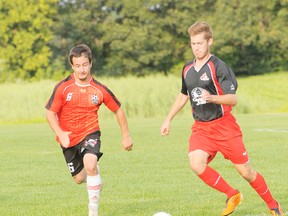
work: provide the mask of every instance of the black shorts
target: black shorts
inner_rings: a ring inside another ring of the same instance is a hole
[[[70,148],[62,148],[63,153],[67,164],[67,166],[72,176],[74,176],[78,174],[84,167],[83,160],[84,155],[87,153],[91,153],[96,155],[98,161],[103,154],[103,153],[100,152],[101,143],[100,139],[101,133],[100,131],[96,131],[88,135],[78,144]]]

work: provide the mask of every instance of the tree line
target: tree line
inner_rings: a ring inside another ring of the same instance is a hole
[[[166,75],[173,73],[181,73],[182,65],[193,58],[187,29],[193,23],[199,20],[208,22],[212,26],[214,33],[214,42],[211,51],[232,67],[236,75],[244,75],[261,74],[269,72],[288,69],[287,52],[288,44],[287,29],[288,17],[288,0],[264,0],[260,1],[242,0],[112,0],[18,0],[8,1],[0,0],[0,82],[9,81],[14,81],[18,79],[31,80],[49,79],[62,77],[71,70],[67,58],[70,48],[79,43],[85,43],[91,47],[94,56],[93,63],[93,70],[97,75],[114,76],[121,76],[131,74],[137,76],[144,76],[149,74],[162,73]]]

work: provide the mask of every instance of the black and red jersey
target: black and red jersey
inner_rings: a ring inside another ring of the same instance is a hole
[[[200,96],[201,98],[201,90],[204,89],[210,92],[210,94],[214,95],[235,94],[238,86],[236,78],[231,68],[226,65],[223,61],[213,55],[208,59],[208,60],[202,67],[198,72],[194,69],[195,61],[190,62],[184,65],[182,72],[182,85],[181,94],[189,95],[192,108],[193,116],[196,121],[206,122],[214,120],[219,118],[231,111],[232,106],[228,105],[222,105],[211,103],[201,103]]]
[[[98,111],[102,102],[113,112],[117,110],[120,106],[120,102],[108,88],[104,85],[97,81],[92,77],[88,85],[81,85],[77,84],[73,73],[65,79],[61,81],[56,85],[52,94],[46,105],[46,109],[50,110],[56,113],[59,121],[59,125],[62,130],[73,132],[69,135],[70,139],[70,143],[69,147],[73,146],[77,144],[81,141],[89,134],[95,131],[100,129],[98,121]]]

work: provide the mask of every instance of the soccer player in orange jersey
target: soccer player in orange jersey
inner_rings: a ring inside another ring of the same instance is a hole
[[[92,54],[90,49],[86,44],[81,44],[72,48],[69,55],[69,61],[74,72],[65,79],[61,81],[56,85],[52,94],[46,105],[46,117],[49,124],[55,133],[57,141],[60,143],[68,168],[77,184],[86,183],[89,199],[89,216],[98,216],[98,204],[102,182],[101,181],[99,167],[97,163],[103,153],[100,150],[101,141],[100,140],[101,133],[98,121],[98,109],[103,102],[115,115],[121,129],[122,135],[122,144],[124,149],[128,151],[132,150],[133,144],[132,139],[129,134],[128,124],[120,103],[113,93],[104,85],[95,80],[91,75],[92,61]]]
[[[210,47],[213,42],[212,30],[208,24],[204,22],[195,22],[188,30],[191,46],[195,59],[183,66],[182,75],[182,88],[160,130],[162,136],[168,135],[170,130],[170,123],[173,118],[189,100],[191,104],[195,121],[192,127],[192,133],[189,142],[189,153],[190,167],[199,177],[203,182],[220,192],[225,193],[227,197],[226,205],[221,215],[225,216],[233,213],[235,208],[240,202],[242,198],[242,194],[237,190],[232,187],[212,168],[208,165],[214,158],[218,151],[227,159],[231,161],[236,169],[244,179],[248,181],[253,188],[265,202],[270,210],[270,215],[284,215],[280,205],[273,197],[262,175],[255,171],[250,164],[248,154],[243,143],[241,130],[234,117],[231,113],[232,107],[236,105],[237,101],[236,92],[238,83],[232,70],[225,63],[215,56],[210,53]]]

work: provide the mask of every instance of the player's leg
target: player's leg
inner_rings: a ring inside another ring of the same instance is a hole
[[[100,143],[101,145],[100,136],[100,132],[98,131],[86,137],[82,144],[82,152],[84,168],[84,172],[83,173],[87,175],[86,180],[86,184],[89,200],[89,216],[98,216],[98,209],[100,196],[101,186],[102,188],[102,183],[100,175],[100,170],[98,165],[97,165],[99,158],[103,155],[100,151]]]
[[[232,161],[236,169],[243,178],[249,182],[252,187],[259,195],[264,201],[267,205],[269,209],[271,209],[272,212],[274,208],[277,211],[278,208],[281,213],[281,208],[277,202],[272,196],[270,191],[262,175],[256,172],[251,166],[247,152],[242,139],[242,136],[237,136],[230,140],[225,143],[226,147],[221,149],[223,149],[222,153],[224,157]],[[275,214],[278,215],[280,214]]]
[[[249,162],[248,163],[242,164],[234,164],[234,165],[236,169],[244,179],[248,181],[252,187],[259,195],[264,201],[267,205],[273,215],[284,215],[283,211],[282,211],[281,207],[273,197],[265,180],[263,176],[254,170],[251,166]]]
[[[100,150],[100,143],[99,134],[95,135],[90,135],[85,138],[82,142],[75,146],[67,149],[63,149],[63,153],[69,170],[74,180],[78,184],[82,184],[80,183],[86,182],[87,189],[89,198],[89,216],[98,216],[98,203],[100,195],[101,181],[100,174],[99,170],[97,166],[97,162],[98,158],[100,158],[102,154],[99,150]]]
[[[84,168],[87,174],[87,179],[86,184],[89,200],[89,216],[97,216],[98,214],[98,210],[100,195],[100,193],[102,185],[99,168],[97,168],[97,156],[94,154],[88,153],[84,155],[83,160],[84,164]]]
[[[84,169],[84,166],[81,154],[81,149],[80,151],[81,145],[81,143],[79,143],[79,144],[70,148],[64,148],[62,149],[67,165],[68,168],[74,180],[77,184],[80,184],[86,181],[86,173]]]
[[[226,206],[222,213],[223,216],[228,215],[232,213],[237,205],[241,202],[242,194],[238,191],[229,185],[222,177],[219,173],[207,165],[207,159],[209,156],[209,154],[201,150],[196,150],[191,152],[190,152],[189,156],[191,169],[194,170],[201,180],[209,186],[215,189],[220,192],[225,193],[227,196]]]
[[[208,185],[218,191],[226,194],[227,198],[226,202],[226,206],[221,215],[228,215],[232,213],[237,205],[239,204],[242,198],[242,194],[237,190],[228,184],[218,172],[207,165],[213,160],[217,153],[218,149],[216,143],[212,140],[206,137],[200,135],[196,133],[192,134],[189,141],[189,152],[190,166],[192,170],[194,170],[201,180]]]
[[[220,175],[218,172],[211,168],[208,164],[213,160],[217,153],[217,149],[215,149],[215,146],[210,139],[206,137],[196,133],[192,133],[189,140],[189,160],[191,169],[199,176],[202,181],[211,187],[221,192],[226,194],[228,198],[238,193],[238,191],[230,186]]]
[[[211,187],[227,195],[227,197],[230,197],[238,193],[238,191],[231,187],[221,176],[218,172],[209,166],[207,164],[207,159],[209,158],[209,154],[201,150],[196,150],[189,153],[189,157],[190,165],[191,169],[197,174],[202,181]]]
[[[86,182],[87,175],[85,169],[83,168],[77,175],[73,176],[74,181],[76,182],[74,183],[80,184]]]

